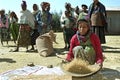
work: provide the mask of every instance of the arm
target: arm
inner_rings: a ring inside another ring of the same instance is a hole
[[[71,38],[70,44],[70,48],[68,53],[67,56],[66,60],[69,61],[71,61],[74,57],[73,51],[72,51],[75,46],[79,45],[79,44],[76,34]]]

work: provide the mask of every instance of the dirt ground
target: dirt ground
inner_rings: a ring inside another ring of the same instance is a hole
[[[48,57],[42,57],[36,52],[26,52],[26,48],[24,48],[20,47],[20,51],[18,52],[9,52],[10,50],[15,49],[15,45],[13,41],[10,41],[8,45],[5,42],[3,47],[0,43],[0,73],[7,72],[5,71],[17,69],[27,65],[27,64],[32,62],[33,63],[36,65],[43,65],[47,66],[49,65],[58,66],[61,61],[61,59],[56,57],[54,54],[52,56]],[[113,77],[114,75],[114,78],[110,80],[120,80],[120,35],[106,35],[106,44],[103,44],[102,46],[104,49],[103,53],[105,57],[105,59],[103,65],[103,69],[102,69],[104,74],[112,74],[110,73],[116,74],[111,76]],[[64,58],[67,55],[63,53],[67,53],[63,50],[64,46],[64,45],[62,33],[56,33],[57,35],[57,40],[55,40],[59,43],[57,44],[53,43],[55,51],[56,52],[60,53]],[[104,73],[105,70],[108,70],[108,73]]]

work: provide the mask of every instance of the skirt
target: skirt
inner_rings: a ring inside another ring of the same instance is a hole
[[[0,30],[0,34],[1,42],[5,41],[9,41],[11,38],[10,39],[10,34],[9,29],[5,27],[1,27]]]
[[[15,42],[17,40],[19,31],[19,27],[18,24],[15,23],[11,23],[10,26],[10,31],[12,35],[12,38]]]
[[[20,25],[19,33],[17,41],[17,44],[22,47],[26,47],[30,45],[31,45],[31,35],[30,37],[31,30],[30,26],[26,24],[21,24],[23,25]]]

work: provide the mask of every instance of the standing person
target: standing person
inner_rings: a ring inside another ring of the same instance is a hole
[[[8,31],[9,31],[8,17],[5,15],[5,10],[1,10],[0,13],[0,32],[1,42],[3,46],[3,41],[7,41],[7,44],[9,39],[10,39]]]
[[[15,12],[13,10],[10,14],[9,21],[10,19],[10,31],[12,35],[12,37],[15,43],[16,43],[17,37],[18,37],[19,29],[18,22],[18,18]]]
[[[42,34],[49,32],[51,29],[51,28],[52,14],[50,12],[50,3],[46,2],[42,2],[41,5],[42,10],[41,14],[42,26]]]
[[[71,38],[74,34],[73,26],[74,27],[75,26],[75,22],[73,17],[71,15],[69,11],[65,11],[66,20],[65,18],[64,23],[65,21],[64,26],[64,36],[66,37],[66,41],[65,41],[67,45],[67,49],[69,49],[70,45],[70,42]]]
[[[76,34],[72,37],[70,44],[70,48],[66,58],[67,61],[70,61],[74,59],[72,58],[80,58],[89,62],[89,64],[93,64],[97,63],[98,65],[102,66],[103,60],[102,50],[99,38],[98,37],[98,36],[90,31],[90,25],[88,21],[84,19],[80,19],[77,24],[78,26],[78,30]]]
[[[90,6],[88,12],[89,16],[91,20],[92,31],[99,36],[101,44],[102,44],[106,43],[105,38],[105,31],[107,31],[107,23],[106,18],[107,16],[105,7],[101,2],[100,4],[99,0],[93,0],[93,2]]]
[[[22,1],[21,7],[22,9],[20,19],[20,26],[18,39],[17,44],[17,48],[12,52],[16,52],[19,51],[19,47],[22,46],[22,47],[26,47],[27,50],[25,51],[28,51],[28,46],[31,45],[31,38],[30,33],[31,35],[31,30],[35,29],[34,28],[35,23],[34,22],[35,20],[33,14],[28,10],[27,9],[27,5],[25,1]]]
[[[77,19],[79,15],[80,11],[79,7],[77,5],[75,8],[75,18]]]
[[[74,18],[75,20],[74,13],[74,9],[72,8],[70,3],[65,3],[65,10],[62,14],[60,19],[62,30],[63,28],[63,37],[65,44],[64,50],[65,49],[69,48],[68,44],[67,44],[66,31],[65,29],[66,23],[65,23],[68,18],[66,15],[66,12],[69,13],[69,19],[71,16],[71,19],[75,21]]]
[[[83,4],[80,6],[82,7],[82,11],[80,12],[77,20],[82,19],[88,19],[89,18],[88,15],[88,10],[86,9],[88,9],[87,5]]]
[[[35,19],[35,28],[34,28],[32,33],[31,36],[31,42],[32,48],[29,50],[34,50],[34,45],[36,44],[35,41],[36,43],[36,38],[41,34],[42,30],[42,24],[41,17],[41,13],[37,4],[33,4],[33,15]]]

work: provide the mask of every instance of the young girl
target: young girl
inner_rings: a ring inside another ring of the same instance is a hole
[[[95,63],[100,65],[101,67],[102,65],[103,59],[102,50],[99,38],[98,37],[98,36],[93,33],[91,33],[90,29],[90,25],[88,21],[84,19],[79,19],[77,25],[78,25],[78,29],[77,33],[73,36],[71,40],[70,45],[69,54],[68,52],[66,60],[69,61],[70,61],[74,58],[78,58],[78,57],[88,61],[90,65],[91,64],[95,64]]]

